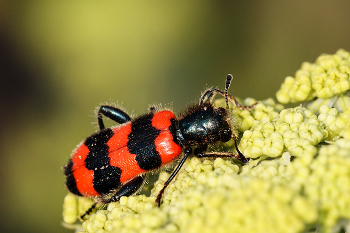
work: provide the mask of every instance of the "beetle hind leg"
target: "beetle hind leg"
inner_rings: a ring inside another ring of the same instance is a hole
[[[120,124],[127,123],[125,122],[131,121],[131,117],[126,113],[120,109],[118,108],[106,105],[102,105],[99,109],[97,114],[99,127],[101,131],[102,130],[106,128],[105,127],[102,119],[102,115]]]
[[[142,186],[144,184],[145,178],[144,176],[136,176],[138,177],[134,178],[123,185],[121,187],[111,198],[103,200],[102,202],[103,204],[107,204],[111,202],[117,202],[123,196],[130,196],[138,191]]]
[[[95,208],[98,203],[96,201],[84,214],[79,217],[83,220],[85,216],[89,215],[93,210],[94,208],[95,210]]]
[[[122,196],[130,196],[135,193],[141,188],[144,183],[145,179],[145,177],[141,176],[137,176],[137,177],[131,180],[125,184],[111,197],[107,199],[102,199],[101,201],[97,202],[94,203],[81,217],[82,220],[86,215],[89,215],[96,206],[98,204],[107,204],[111,202],[115,202],[119,201]]]

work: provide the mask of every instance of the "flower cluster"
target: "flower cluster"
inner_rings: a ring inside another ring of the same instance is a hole
[[[178,174],[165,190],[160,209],[156,206],[155,199],[170,174],[164,171],[160,172],[158,181],[156,181],[149,197],[142,195],[123,197],[117,202],[111,203],[90,214],[82,224],[73,225],[77,220],[94,202],[89,199],[68,194],[64,200],[63,215],[65,226],[75,228],[79,233],[136,232],[291,232],[344,232],[350,230],[350,157],[350,97],[344,94],[349,88],[349,82],[344,77],[349,74],[349,53],[340,49],[335,55],[321,55],[314,64],[304,63],[295,78],[288,77],[277,94],[279,101],[284,103],[302,101],[318,97],[304,106],[286,108],[270,99],[259,102],[252,111],[230,107],[237,130],[243,133],[239,146],[243,154],[251,159],[247,166],[231,159],[209,159],[201,160],[195,157],[188,159]],[[253,98],[240,101],[243,105],[250,105],[256,102]],[[225,102],[221,99],[214,102],[218,106],[225,106]],[[230,148],[234,147],[232,141],[222,145]]]
[[[296,187],[298,185],[303,191],[306,198],[317,206],[319,216],[316,224],[322,224],[324,231],[342,232],[341,228],[349,230],[350,226],[350,200],[348,196],[350,189],[350,140],[346,139],[340,139],[329,145],[321,147],[316,158],[305,158],[301,157],[292,162],[288,168],[287,172],[294,182]]]
[[[257,158],[262,156],[271,157],[276,157],[281,156],[284,152],[289,151],[292,156],[300,156],[306,154],[316,155],[317,151],[315,146],[326,139],[328,135],[328,131],[325,128],[324,124],[319,120],[315,114],[303,107],[299,106],[300,107],[291,108],[282,110],[277,117],[270,121],[264,119],[260,121],[255,121],[251,129],[245,131],[241,140],[240,148],[245,156],[252,158]]]
[[[329,231],[344,224],[340,219],[350,219],[350,200],[347,196],[350,189],[350,141],[342,139],[331,145],[323,147],[315,159],[311,156],[303,156],[291,161],[287,153],[279,159],[261,161],[258,165],[241,167],[229,160],[218,159],[202,161],[195,157],[188,160],[174,182],[170,184],[164,195],[161,208],[155,207],[155,197],[168,177],[168,173],[162,171],[150,197],[142,195],[121,198],[119,202],[109,204],[106,210],[99,210],[83,223],[84,232],[182,232],[211,232],[215,231],[226,232],[274,232]]]
[[[276,94],[278,101],[284,104],[310,100],[316,97],[322,99],[332,98],[333,96],[342,94],[346,92],[350,89],[350,53],[342,49],[340,49],[333,55],[324,54],[317,58],[315,63],[304,62],[301,67],[301,69],[296,72],[295,77],[288,76],[285,80],[280,89]]]
[[[320,107],[319,111],[320,115],[319,115],[318,119],[323,122],[327,129],[329,133],[328,140],[335,140],[342,136],[347,137],[350,135],[350,108],[341,113],[336,109],[338,108],[330,108],[326,105],[324,105]]]

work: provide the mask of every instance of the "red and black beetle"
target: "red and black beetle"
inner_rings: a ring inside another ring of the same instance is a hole
[[[79,196],[94,197],[98,200],[86,213],[87,215],[99,203],[104,204],[117,201],[123,196],[129,196],[138,191],[143,184],[147,173],[171,162],[181,156],[183,157],[170,176],[157,196],[156,203],[160,205],[161,198],[165,189],[176,175],[194,148],[194,156],[201,158],[208,157],[236,157],[246,164],[247,160],[237,147],[236,136],[232,133],[228,102],[242,109],[251,109],[256,105],[243,106],[232,96],[227,93],[233,76],[229,74],[226,79],[225,92],[214,88],[206,90],[200,99],[199,103],[188,109],[185,114],[177,118],[173,112],[167,110],[159,111],[152,107],[148,113],[133,119],[121,109],[104,105],[100,107],[97,114],[100,131],[88,137],[76,148],[64,169],[66,177],[66,186],[71,193]],[[207,152],[208,145],[218,142],[228,142],[232,137],[235,141],[235,146],[239,155],[235,155],[231,152]],[[214,107],[211,102],[215,94],[224,95],[226,102],[226,109],[221,107]],[[121,125],[106,129],[101,116],[107,117]]]

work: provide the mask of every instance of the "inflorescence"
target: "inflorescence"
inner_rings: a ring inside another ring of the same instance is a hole
[[[296,108],[286,108],[270,99],[260,101],[252,111],[242,110],[232,107],[232,117],[237,130],[242,133],[239,149],[250,160],[248,165],[244,166],[236,160],[230,159],[201,160],[195,157],[188,159],[178,175],[165,191],[160,209],[155,204],[156,196],[171,173],[161,171],[149,197],[142,195],[123,197],[118,201],[102,207],[91,215],[81,224],[74,225],[94,201],[68,193],[64,200],[63,211],[64,226],[75,228],[77,232],[97,233],[118,232],[284,232],[339,232],[350,231],[350,145],[350,99],[349,95],[350,83],[350,53],[340,49],[334,55],[322,55],[313,63],[303,63],[301,69],[297,71],[295,77],[287,77],[276,95],[277,99],[280,103],[300,103]],[[233,141],[222,145],[225,149],[234,150]],[[255,99],[247,99],[240,102],[245,105],[254,104]],[[225,105],[224,100],[216,100],[216,105]]]

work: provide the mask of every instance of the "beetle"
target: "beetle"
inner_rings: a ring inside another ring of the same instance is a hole
[[[174,161],[181,157],[179,162],[157,196],[156,203],[159,207],[165,189],[178,173],[186,160],[192,153],[199,158],[232,157],[241,160],[245,165],[248,161],[237,147],[237,137],[232,132],[232,123],[229,113],[229,100],[235,106],[241,109],[251,110],[256,104],[249,106],[243,106],[232,96],[227,93],[232,80],[232,74],[226,76],[225,91],[213,88],[207,89],[202,95],[198,104],[193,105],[177,118],[173,112],[166,110],[159,110],[154,107],[150,107],[149,112],[134,119],[122,110],[113,106],[101,105],[97,113],[98,126],[100,130],[87,138],[74,150],[70,159],[64,167],[64,173],[66,177],[66,186],[70,192],[78,196],[91,197],[97,200],[81,218],[92,211],[98,203],[105,204],[118,201],[123,196],[129,196],[137,192],[144,183],[146,174]],[[233,138],[238,155],[228,152],[207,152],[208,146],[217,142],[226,142]],[[224,96],[226,103],[226,108],[212,106],[212,99],[217,94]],[[104,116],[120,124],[110,128],[105,128],[103,121]]]

